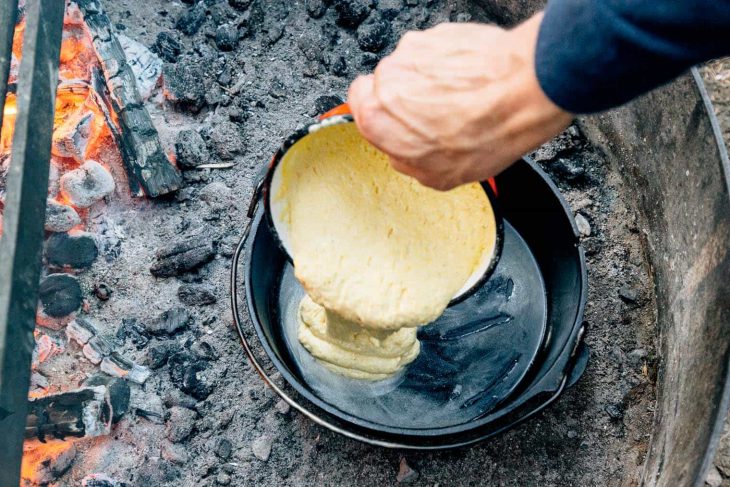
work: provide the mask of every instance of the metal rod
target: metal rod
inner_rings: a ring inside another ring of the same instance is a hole
[[[3,234],[0,240],[0,267],[2,274],[0,287],[0,486],[19,486],[22,446],[26,423],[27,403],[38,288],[39,283],[50,156],[61,40],[65,2],[58,0],[28,0],[26,21],[17,95],[17,115],[7,182]]]
[[[12,55],[13,36],[16,24],[18,0],[5,0],[0,3],[0,133],[2,128],[5,101]]]

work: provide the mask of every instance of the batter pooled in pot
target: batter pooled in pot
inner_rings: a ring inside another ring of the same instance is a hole
[[[343,124],[323,128],[303,138],[288,151],[273,182],[272,215],[285,226],[296,275],[308,294],[301,303],[299,339],[305,348],[331,370],[354,378],[381,379],[393,374],[417,357],[419,350],[415,327],[434,321],[479,267],[490,259],[495,249],[496,226],[489,200],[479,184],[468,184],[447,192],[441,192],[422,186],[416,180],[392,170],[387,156],[362,139],[354,124]]]

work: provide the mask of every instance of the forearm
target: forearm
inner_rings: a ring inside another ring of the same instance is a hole
[[[730,53],[730,0],[554,0],[547,5],[538,39],[536,55],[536,73],[542,88],[551,100],[564,109],[576,113],[595,112],[619,105],[674,78],[694,64]]]

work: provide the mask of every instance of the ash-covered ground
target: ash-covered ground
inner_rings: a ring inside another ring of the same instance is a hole
[[[466,9],[442,0],[380,0],[376,8],[364,0],[325,1],[206,0],[197,3],[159,0],[105,0],[103,4],[119,32],[153,49],[164,61],[164,87],[147,104],[166,148],[177,155],[187,186],[171,199],[132,199],[122,183],[105,203],[92,208],[90,230],[100,241],[100,258],[80,277],[87,305],[83,315],[93,319],[104,333],[114,337],[123,355],[153,369],[144,386],[132,385],[132,408],[108,437],[80,441],[70,468],[56,479],[57,485],[77,486],[89,474],[106,474],[110,485],[151,486],[248,485],[389,485],[407,481],[419,485],[637,485],[649,439],[655,388],[655,313],[649,269],[642,246],[642,230],[626,207],[617,177],[574,127],[534,154],[574,208],[588,256],[590,287],[586,318],[591,360],[583,379],[544,412],[514,430],[474,447],[438,453],[401,452],[372,447],[338,436],[302,417],[277,399],[248,364],[231,322],[228,279],[233,249],[243,229],[254,178],[286,135],[344,98],[350,81],[359,73],[368,73],[406,31],[445,22],[471,20]],[[54,380],[78,383],[99,371],[70,343],[64,353],[43,363],[40,370]],[[160,250],[186,255],[171,263],[157,257]],[[219,168],[197,168],[201,164],[220,164]],[[175,307],[174,317],[158,318]]]

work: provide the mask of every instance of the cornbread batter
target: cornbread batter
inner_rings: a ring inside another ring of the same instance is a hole
[[[363,140],[353,123],[323,127],[299,141],[287,152],[273,181],[272,216],[287,229],[279,235],[287,242],[294,261],[295,273],[308,294],[300,305],[299,340],[309,352],[332,370],[350,377],[375,380],[392,375],[417,357],[419,349],[415,328],[437,319],[450,301],[490,259],[495,249],[495,221],[489,201],[479,183],[469,184],[447,192],[435,191],[391,169],[387,156]]]

